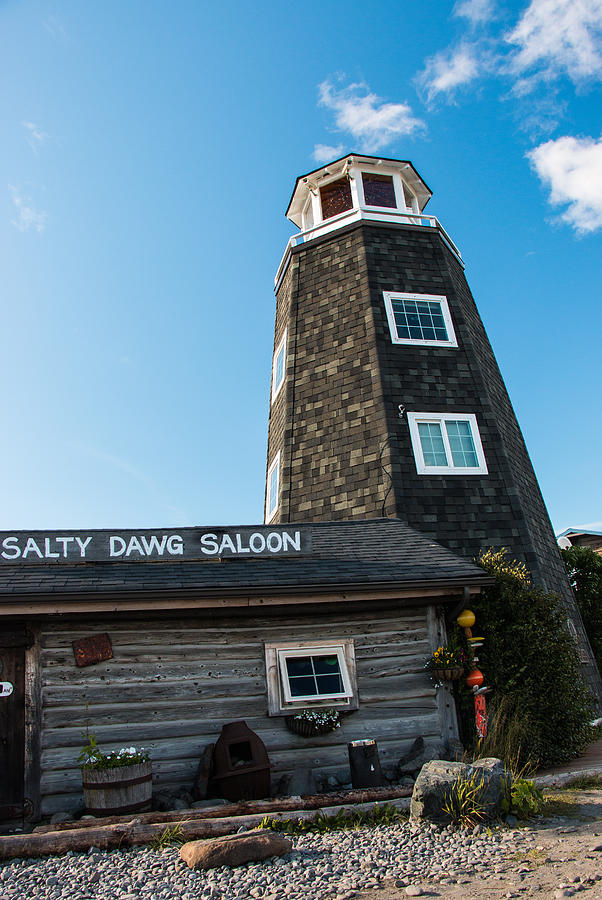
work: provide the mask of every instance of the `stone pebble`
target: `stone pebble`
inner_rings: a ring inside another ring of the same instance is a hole
[[[392,882],[405,887],[407,896],[422,896],[417,890],[427,882],[459,883],[464,875],[481,873],[485,877],[532,838],[524,833],[500,830],[472,832],[401,821],[391,825],[294,837],[294,850],[286,857],[232,869],[228,867],[199,872],[191,871],[179,858],[179,848],[174,846],[158,851],[145,847],[103,852],[93,849],[87,853],[69,853],[61,857],[12,860],[0,865],[0,900],[105,900],[109,897],[113,900],[249,900],[351,900],[358,891]]]

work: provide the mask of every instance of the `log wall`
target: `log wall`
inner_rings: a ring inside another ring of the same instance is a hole
[[[402,610],[330,613],[313,622],[306,617],[207,618],[203,616],[141,620],[103,617],[86,623],[65,620],[48,622],[40,629],[41,690],[41,814],[75,808],[82,803],[81,776],[76,762],[88,726],[104,751],[134,744],[151,750],[154,791],[191,786],[202,749],[216,739],[225,723],[243,718],[266,744],[272,766],[272,782],[302,766],[324,774],[339,774],[348,768],[347,741],[375,737],[384,767],[393,766],[419,734],[432,743],[455,732],[455,722],[443,697],[438,696],[422,666],[438,639],[439,623],[432,606]],[[290,734],[282,717],[268,717],[263,642],[312,639],[354,638],[360,705],[334,733],[312,739]],[[105,631],[111,637],[114,659],[83,668],[76,668],[71,641]]]

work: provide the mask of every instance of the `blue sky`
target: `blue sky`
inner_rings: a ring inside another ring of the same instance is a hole
[[[294,7],[274,2],[204,4],[191,2],[0,0],[1,157],[0,210],[2,430],[0,528],[130,527],[262,522],[274,305],[273,276],[293,226],[283,216],[296,176],[350,150],[410,159],[434,193],[427,211],[438,217],[463,253],[469,280],[515,406],[554,525],[602,527],[600,372],[602,256],[602,0],[535,0],[513,3],[478,0],[405,4],[321,1]]]

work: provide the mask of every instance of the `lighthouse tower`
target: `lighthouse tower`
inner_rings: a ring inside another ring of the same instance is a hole
[[[297,178],[286,216],[301,230],[290,239],[276,277],[276,316],[266,482],[266,523],[396,517],[465,557],[472,558],[488,546],[504,547],[527,564],[536,582],[562,595],[592,684],[600,682],[525,443],[467,280],[460,251],[435,217],[424,212],[432,193],[410,162],[352,154]]]

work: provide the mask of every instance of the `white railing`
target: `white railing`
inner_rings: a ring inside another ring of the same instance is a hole
[[[343,226],[363,219],[367,220],[407,224],[437,229],[445,243],[464,268],[464,263],[459,250],[435,216],[391,210],[385,213],[375,212],[360,208],[352,208],[291,236],[286,247],[275,277],[275,285],[277,291],[288,264],[292,249],[300,244],[319,236],[332,232]]]

